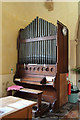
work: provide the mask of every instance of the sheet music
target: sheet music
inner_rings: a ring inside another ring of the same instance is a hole
[[[38,64],[27,64],[29,65],[33,65],[33,66]]]
[[[13,103],[11,104],[10,104],[7,106],[19,109],[26,107],[26,105],[25,104]]]
[[[18,101],[14,103],[8,105],[8,106],[19,109],[23,108],[29,105],[33,104],[33,101],[23,100],[19,100],[21,101]]]
[[[55,79],[55,75],[54,77],[50,76],[46,76],[46,80],[49,82],[52,82],[53,81],[54,83]]]
[[[19,78],[15,78],[15,81],[19,81],[20,83],[21,79]]]
[[[23,104],[27,106],[28,105],[34,104],[33,103],[33,101],[27,100],[19,100],[21,101],[17,101],[16,103],[21,104]]]
[[[6,115],[5,114],[10,112],[14,110],[14,108],[6,107],[0,107],[0,118],[2,115]]]

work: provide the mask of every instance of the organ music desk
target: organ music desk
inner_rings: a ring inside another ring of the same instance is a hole
[[[32,116],[32,107],[37,104],[36,102],[22,99],[17,97],[10,96],[6,97],[0,98],[0,119],[4,119],[5,120],[9,118],[14,118],[18,119],[19,118],[23,118],[27,119],[28,118],[30,120],[31,120]]]

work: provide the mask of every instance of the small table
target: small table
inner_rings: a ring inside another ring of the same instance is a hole
[[[32,107],[38,103],[33,101],[27,100],[25,100],[17,97],[9,96],[7,97],[0,98],[0,119],[5,118],[28,118],[30,120],[32,119]]]

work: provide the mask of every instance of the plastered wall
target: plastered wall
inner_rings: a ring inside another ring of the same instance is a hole
[[[2,19],[0,19],[0,98],[2,95]],[[2,18],[2,3],[0,1],[0,18]]]
[[[76,51],[76,58],[77,58],[76,65],[77,67],[80,67],[80,24],[79,24],[79,35],[78,35],[78,42],[77,42],[76,49],[77,51]],[[77,74],[76,78],[77,78],[77,85],[80,90],[80,82],[78,82],[80,80],[80,74]],[[78,16],[79,16],[79,18],[80,18],[80,2],[78,3]],[[79,19],[80,20],[80,19]]]
[[[76,84],[76,74],[75,74],[70,70],[76,66],[76,42],[75,42],[77,31],[78,16],[78,3],[76,2],[68,2],[67,5],[68,3],[67,17],[68,26],[69,30],[69,79],[72,83],[73,81],[73,84]]]
[[[15,73],[17,60],[17,51],[16,47],[18,31],[20,28],[24,28],[25,27],[37,16],[41,17],[55,24],[57,23],[57,19],[58,20],[65,24],[68,28],[69,29],[69,70],[76,65],[76,56],[75,47],[72,46],[74,46],[71,41],[73,40],[74,41],[76,37],[76,28],[78,16],[78,3],[76,2],[54,2],[54,9],[53,11],[49,11],[45,8],[44,3],[45,2],[40,3],[35,2],[31,3],[33,2],[17,2],[19,3],[11,2],[7,2],[2,3],[2,65],[3,87],[3,92],[5,96],[5,79],[8,79],[9,83],[13,84],[12,81],[13,76],[9,77],[11,74],[11,68],[13,68],[13,73]],[[70,72],[69,78],[75,85],[76,83],[76,75],[74,75],[74,77],[70,77],[74,74]],[[70,58],[71,54],[73,54],[73,57]],[[73,62],[73,58],[74,56],[75,60]],[[70,46],[73,48],[71,49],[70,50]]]
[[[0,76],[2,73],[2,19],[0,19],[0,57],[1,55],[0,64]],[[0,1],[0,18],[2,18],[2,3]]]

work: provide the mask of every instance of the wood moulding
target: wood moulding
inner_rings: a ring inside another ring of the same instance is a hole
[[[33,42],[45,40],[53,40],[51,39],[55,40],[56,39],[56,35],[52,36],[50,36],[42,37],[32,38],[30,39],[20,40],[21,43],[29,42]]]

